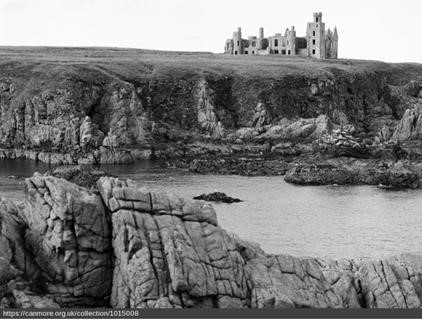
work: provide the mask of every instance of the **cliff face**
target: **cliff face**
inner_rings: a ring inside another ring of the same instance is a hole
[[[77,50],[34,49],[29,54],[23,49],[14,49],[24,57],[17,58],[13,49],[2,49],[5,60],[0,66],[1,73],[0,84],[0,144],[5,148],[27,149],[24,154],[3,153],[4,157],[23,156],[47,162],[83,163],[132,161],[134,157],[146,157],[139,150],[150,149],[152,144],[180,141],[195,141],[210,136],[215,139],[224,139],[226,135],[240,128],[254,125],[258,106],[266,112],[267,124],[276,124],[282,119],[316,118],[320,115],[326,115],[337,125],[352,124],[362,135],[373,136],[385,125],[390,126],[400,119],[413,100],[417,100],[420,95],[420,80],[422,67],[415,65],[391,65],[375,62],[348,61],[320,62],[304,59],[276,59],[264,58],[257,62],[243,57],[240,61],[218,56],[162,53],[95,51],[82,54]],[[58,160],[50,154],[67,154]],[[129,154],[124,149],[138,150]]]
[[[0,303],[2,307],[108,306],[119,308],[229,308],[290,308],[301,307],[324,308],[416,308],[421,306],[422,260],[421,256],[407,255],[381,260],[347,260],[329,261],[313,258],[300,258],[284,255],[268,255],[255,244],[241,240],[220,227],[212,206],[202,201],[191,201],[163,193],[154,193],[131,182],[103,176],[97,181],[98,191],[91,191],[59,178],[36,174],[26,181],[28,196],[25,205],[17,205],[3,200],[0,204],[1,233],[0,238],[0,285]]]

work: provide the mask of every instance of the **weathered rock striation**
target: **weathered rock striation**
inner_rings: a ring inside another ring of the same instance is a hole
[[[41,270],[41,277],[46,287],[46,292],[62,305],[103,305],[107,303],[111,281],[111,254],[109,217],[106,212],[100,197],[96,194],[84,188],[73,184],[63,179],[37,174],[25,181],[28,197],[23,213],[28,225],[25,235],[25,242],[34,254],[34,260]]]
[[[0,204],[0,305],[5,308],[12,307],[27,308],[77,306],[108,306],[119,308],[317,308],[421,308],[422,294],[422,255],[407,255],[379,260],[360,259],[325,260],[317,258],[301,258],[284,255],[268,255],[255,244],[244,241],[220,228],[213,206],[203,201],[185,200],[175,195],[152,192],[132,182],[110,177],[100,177],[97,182],[97,190],[92,191],[59,178],[37,174],[27,180],[28,198],[24,205],[2,200]]]

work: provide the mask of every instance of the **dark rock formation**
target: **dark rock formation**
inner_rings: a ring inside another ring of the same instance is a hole
[[[193,198],[195,200],[202,200],[212,202],[218,202],[231,203],[235,203],[242,202],[242,200],[228,196],[224,193],[220,192],[213,192],[215,193],[203,194],[202,194]]]
[[[321,160],[314,162],[297,163],[285,175],[285,181],[296,184],[307,185],[330,185],[334,184],[343,185],[361,184],[376,185],[381,185],[393,188],[409,188],[414,189],[422,187],[421,183],[422,177],[420,169],[410,163],[402,162],[387,162],[372,160],[363,160],[343,158]]]
[[[268,159],[265,160],[257,158],[243,158],[234,156],[230,158],[220,158],[216,159],[210,158],[207,159],[203,158],[199,158],[191,160],[181,160],[173,162],[179,167],[184,168],[188,168],[190,172],[205,174],[211,173],[214,174],[232,174],[248,176],[284,175],[287,170],[287,164],[284,160]]]

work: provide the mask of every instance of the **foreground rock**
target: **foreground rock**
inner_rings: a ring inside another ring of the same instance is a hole
[[[106,305],[111,285],[111,255],[109,218],[100,197],[96,194],[63,179],[36,174],[31,178],[26,180],[28,198],[23,212],[28,225],[25,235],[25,241],[30,248],[34,255],[34,260],[41,270],[41,279],[45,285],[45,291],[62,305]]]
[[[228,196],[224,193],[220,192],[213,192],[215,193],[203,194],[202,195],[192,198],[195,200],[203,200],[211,202],[218,202],[231,203],[235,203],[242,202],[242,200]]]
[[[97,182],[98,194],[59,178],[37,175],[27,180],[28,198],[25,205],[17,205],[7,201],[0,202],[0,301],[3,308],[12,307],[27,308],[70,306],[111,306],[115,308],[366,308],[421,308],[422,290],[422,255],[406,255],[380,260],[327,260],[267,254],[256,245],[242,240],[220,228],[213,206],[203,201],[185,200],[177,196],[151,192],[131,182],[111,177],[101,177]]]
[[[226,232],[218,226],[216,216],[212,207],[202,202],[186,201],[176,196],[152,193],[145,189],[139,188],[132,182],[109,178],[101,178],[98,183],[104,202],[112,214],[113,232],[113,245],[116,258],[111,303],[113,307],[204,307],[231,308],[248,307],[256,308],[271,307],[281,308],[292,307],[419,307],[421,296],[418,289],[421,283],[419,272],[422,266],[422,258],[415,256],[407,256],[381,261],[324,261],[317,259],[265,254],[258,246],[245,242]]]

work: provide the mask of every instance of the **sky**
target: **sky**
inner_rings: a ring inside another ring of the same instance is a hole
[[[263,27],[267,36],[282,32],[288,27],[296,26],[297,36],[306,36],[306,22],[312,21],[313,12],[322,12],[326,28],[337,26],[339,35],[339,58],[380,60],[390,62],[422,62],[422,22],[419,17],[422,13],[422,0],[416,0],[277,0],[84,0],[0,0],[0,45],[75,46],[96,46],[121,47],[182,51],[208,51],[218,53],[223,51],[225,41],[238,27],[242,27],[242,36],[258,35],[259,27]]]

